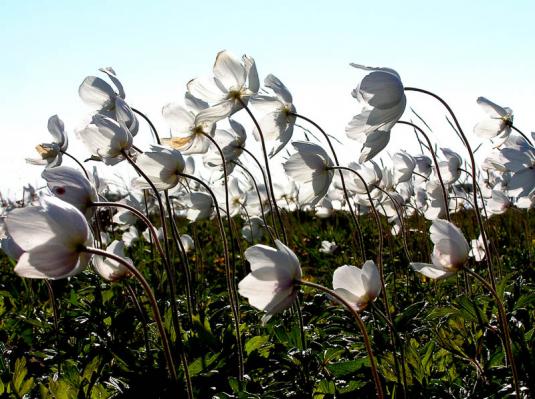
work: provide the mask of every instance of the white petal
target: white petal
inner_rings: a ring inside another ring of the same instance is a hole
[[[236,58],[226,51],[221,51],[217,55],[213,70],[215,76],[223,85],[227,89],[238,89],[244,86],[246,78],[246,71],[244,66],[239,59]]]
[[[445,278],[454,274],[455,272],[448,271],[431,264],[421,263],[417,263],[411,262],[410,264],[413,269],[418,272],[429,278],[434,279],[441,279]]]

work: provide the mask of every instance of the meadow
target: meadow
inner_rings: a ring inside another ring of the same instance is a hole
[[[487,114],[472,132],[489,147],[485,160],[477,164],[469,141],[451,106],[434,93],[404,85],[395,70],[351,64],[364,75],[351,94],[362,107],[347,125],[345,138],[331,136],[311,119],[298,113],[288,88],[274,75],[266,75],[262,89],[253,58],[219,52],[211,77],[190,80],[183,102],[163,105],[162,114],[171,127],[171,137],[161,137],[148,116],[126,103],[125,89],[112,68],[101,68],[101,77],[87,76],[79,87],[79,98],[94,109],[87,124],[74,133],[88,151],[82,159],[69,153],[69,136],[59,115],[51,116],[47,127],[54,141],[36,145],[38,157],[27,162],[41,166],[45,188],[25,187],[22,199],[2,198],[0,226],[0,396],[22,398],[194,397],[199,398],[475,398],[530,397],[535,388],[535,341],[534,249],[535,151],[531,139],[514,125],[512,111],[480,96],[476,101]],[[410,123],[406,118],[408,94],[426,96],[442,105],[451,129],[447,134],[463,143],[467,157],[430,141],[434,134],[424,118],[412,110]],[[384,157],[394,126],[409,128],[422,153],[413,155],[403,149]],[[130,181],[103,177],[93,165],[113,167],[121,162],[138,175]],[[360,151],[350,163],[340,164],[335,147],[345,143]],[[155,143],[142,148],[136,145],[136,135],[152,136]],[[247,128],[233,118],[238,112],[251,120]],[[285,174],[271,172],[275,163],[281,164]]]

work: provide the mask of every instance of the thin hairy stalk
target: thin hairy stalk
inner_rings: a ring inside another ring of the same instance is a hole
[[[147,355],[149,359],[150,363],[152,363],[152,355],[150,349],[149,337],[148,333],[147,324],[148,324],[145,316],[145,313],[137,297],[136,293],[132,287],[128,282],[129,281],[124,281],[124,284],[127,291],[129,297],[140,316],[143,333]]]
[[[397,215],[400,222],[400,226],[402,234],[402,238],[405,254],[409,262],[412,262],[410,254],[408,248],[406,237],[406,230],[404,220],[402,213],[399,208],[401,207],[397,202],[392,196],[392,195],[382,188],[377,185],[374,187],[378,189],[389,198],[393,205]]]
[[[360,246],[360,250],[363,261],[365,258],[365,252],[363,234],[359,223],[353,208],[346,186],[344,177],[342,172],[340,169],[339,173],[345,200],[348,205],[349,211],[358,234],[358,239]],[[340,166],[337,154],[335,150],[331,140],[329,136],[317,123],[310,119],[306,117],[296,113],[292,113],[291,115],[302,119],[313,125],[317,129],[322,133],[328,144],[332,154],[336,166]]]
[[[244,147],[241,147],[242,150],[250,156],[257,165],[262,175],[263,181],[267,192],[268,189],[268,184],[266,175],[264,169],[259,161],[253,153],[252,153]],[[277,229],[277,225],[275,219],[275,214],[273,208],[273,206],[268,193],[268,204],[270,209],[270,213],[272,222],[273,229],[277,237],[281,237],[280,236]]]
[[[508,121],[508,125],[516,132],[519,134],[530,144],[532,143],[530,139],[529,139],[527,135],[525,135],[522,131],[517,128],[512,123],[512,121]]]
[[[89,180],[89,174],[81,162],[76,158],[69,153],[65,151],[62,151],[62,153],[74,161],[82,170],[86,178]]]
[[[166,203],[168,215],[171,227],[172,236],[178,249],[179,255],[181,260],[180,264],[182,267],[185,279],[186,291],[186,301],[188,312],[188,317],[191,326],[194,312],[194,298],[191,287],[191,275],[186,252],[182,242],[180,236],[174,217],[174,211],[169,198],[168,190],[164,190],[165,201]]]
[[[155,228],[147,217],[143,213],[136,209],[126,204],[113,202],[93,202],[88,206],[97,207],[110,207],[121,208],[126,209],[131,212],[139,218],[146,226],[149,230],[151,236],[158,251],[164,262],[167,262],[167,259],[159,241],[157,236],[157,232]]]
[[[218,204],[216,196],[210,187],[202,180],[192,175],[184,174],[182,172],[181,176],[195,181],[201,185],[207,190],[211,197],[213,202],[217,217],[216,217],[223,245],[225,262],[225,272],[227,287],[232,315],[236,334],[236,341],[238,353],[238,376],[241,381],[243,379],[244,371],[243,351],[240,330],[239,307],[238,298],[233,295],[235,294],[233,289],[234,285],[232,281],[233,277],[233,274],[231,269],[228,245],[220,210]]]
[[[261,128],[257,120],[254,115],[245,103],[240,99],[238,100],[244,108],[252,120],[257,130],[258,134],[260,138],[264,159],[266,169],[267,181],[268,181],[271,200],[273,203],[273,208],[277,216],[278,221],[280,225],[285,245],[288,244],[288,240],[285,229],[282,219],[275,197],[271,174],[270,170],[268,157],[266,148],[264,136]]]
[[[339,295],[333,290],[331,290],[321,285],[307,281],[298,280],[294,283],[301,285],[310,287],[321,291],[334,298],[344,306],[353,316],[358,326],[363,337],[364,344],[370,361],[370,366],[376,389],[377,398],[383,398],[384,396],[382,387],[375,359],[366,327],[359,314],[343,297]]]
[[[138,110],[134,108],[131,108],[133,112],[134,112],[142,117],[149,125],[151,129],[157,144],[161,144],[161,139],[160,141],[159,135],[155,127],[151,121],[145,114]]]
[[[164,327],[162,318],[158,306],[157,301],[151,288],[146,280],[137,268],[119,256],[96,248],[86,247],[81,251],[100,256],[110,258],[125,267],[139,282],[142,286],[148,298],[160,336],[167,365],[170,376],[175,385],[176,390],[178,387],[178,379],[172,354],[170,348],[168,337]],[[188,364],[186,362],[183,366],[188,394],[188,398],[192,398],[191,382],[189,376]],[[177,331],[177,339],[181,342],[182,336],[180,331]]]
[[[173,327],[175,331],[176,335],[178,335],[180,328],[178,317],[178,310],[176,302],[176,287],[175,274],[169,247],[167,226],[165,216],[165,209],[160,195],[154,184],[150,179],[124,150],[122,152],[123,155],[133,167],[139,175],[145,179],[153,191],[158,203],[160,212],[160,219],[162,227],[164,240],[164,247],[167,260],[164,264],[169,284],[171,310]]]
[[[45,284],[46,284],[53,313],[54,327],[55,336],[56,340],[56,349],[58,357],[58,377],[61,373],[61,363],[62,365],[61,358],[60,338],[59,325],[59,313],[57,304],[52,284],[48,279],[44,279]]]
[[[274,238],[272,231],[268,228],[268,224],[266,219],[265,214],[262,198],[257,184],[255,179],[251,172],[240,162],[236,161],[233,161],[234,164],[238,166],[247,173],[253,183],[256,192],[258,197],[261,211],[262,219],[263,220],[267,230],[273,242],[275,241],[275,236]],[[245,207],[242,208],[245,210]]]
[[[505,309],[502,301],[496,291],[489,282],[488,282],[477,273],[468,268],[464,268],[467,274],[473,277],[481,283],[491,294],[495,299],[498,309],[498,314],[502,327],[504,338],[503,339],[507,357],[509,363],[511,368],[514,386],[517,398],[521,398],[520,388],[520,384],[511,344],[510,332]]]
[[[477,187],[476,166],[473,152],[472,152],[471,147],[461,127],[455,114],[447,102],[437,95],[429,91],[411,87],[405,87],[405,91],[413,91],[429,95],[437,100],[447,109],[455,124],[469,155],[471,164],[472,174],[472,179],[473,187]],[[482,218],[478,203],[477,189],[473,190],[473,200],[478,224],[483,241],[486,253],[490,255],[486,257],[486,261],[488,268],[489,278],[491,285],[494,290],[496,289],[495,277],[494,276],[492,260],[490,254],[490,249],[488,243],[486,230]]]
[[[451,222],[448,203],[448,195],[447,190],[442,177],[439,166],[435,151],[433,151],[431,142],[428,136],[420,127],[416,125],[411,122],[402,121],[398,121],[397,124],[407,125],[412,127],[420,133],[425,139],[433,160],[435,166],[435,170],[440,183],[445,203],[445,208],[446,216],[447,220]]]

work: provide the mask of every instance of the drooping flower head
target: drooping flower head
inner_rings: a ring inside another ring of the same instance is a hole
[[[470,248],[468,243],[460,229],[452,223],[441,219],[433,220],[430,230],[431,239],[434,244],[434,248],[431,256],[432,264],[422,263],[411,263],[411,267],[416,271],[432,279],[440,279],[445,278],[454,274],[463,267],[468,258]]]
[[[259,244],[247,249],[244,254],[251,267],[251,272],[239,283],[238,288],[240,295],[248,298],[250,305],[267,313],[262,319],[263,323],[267,322],[273,315],[289,307],[295,299],[298,291],[296,281],[301,279],[302,274],[299,261],[295,254],[288,247],[278,240],[275,240],[276,248]]]
[[[361,269],[357,267],[349,265],[340,266],[335,271],[333,275],[333,288],[338,295],[342,296],[356,311],[362,311],[369,303],[374,301],[379,295],[381,291],[381,282],[378,268],[373,261],[369,260],[364,263]]]
[[[83,251],[83,247],[92,244],[92,235],[84,215],[78,209],[64,201],[54,197],[43,197],[42,205],[15,209],[9,213],[6,219],[7,233],[20,248],[24,251],[19,258],[14,270],[20,277],[35,278],[60,279],[80,273],[90,260],[91,255]]]
[[[64,122],[56,115],[54,115],[49,118],[47,126],[50,134],[52,135],[53,139],[52,143],[41,143],[36,146],[36,150],[41,158],[39,159],[28,158],[25,160],[29,163],[39,165],[46,165],[47,168],[61,165],[62,159],[62,153],[67,150],[68,144],[68,137],[65,131]]]

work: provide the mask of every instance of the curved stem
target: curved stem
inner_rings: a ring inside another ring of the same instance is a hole
[[[54,323],[54,327],[56,338],[56,349],[58,356],[58,375],[62,374],[61,373],[61,359],[60,344],[59,317],[59,313],[57,304],[52,284],[47,278],[44,281],[47,287],[50,301],[52,306]]]
[[[407,125],[412,127],[418,131],[425,139],[433,160],[435,167],[436,173],[440,183],[445,203],[445,208],[446,216],[447,220],[451,222],[450,214],[449,211],[448,196],[446,187],[443,181],[442,175],[440,171],[439,164],[435,153],[432,148],[432,144],[428,136],[420,127],[416,125],[411,122],[402,121],[398,121],[397,124]]]
[[[511,368],[516,396],[517,398],[521,398],[520,388],[520,384],[512,350],[510,334],[506,314],[505,308],[496,291],[486,280],[477,273],[468,268],[464,268],[466,273],[478,280],[491,294],[495,299],[498,309],[498,314],[501,322],[504,335],[504,344],[508,360]]]
[[[161,140],[160,139],[157,131],[155,127],[151,121],[145,114],[138,110],[134,108],[131,108],[133,112],[134,112],[142,117],[149,125],[155,137],[157,144],[161,144]]]
[[[66,151],[62,151],[62,153],[71,159],[81,168],[85,175],[88,180],[89,180],[89,174],[81,162],[76,158],[67,152]]]
[[[148,228],[155,245],[162,258],[164,262],[167,262],[167,259],[162,248],[160,243],[158,239],[157,232],[155,228],[147,217],[143,213],[136,209],[128,205],[120,203],[110,202],[93,202],[88,206],[99,207],[110,207],[121,208],[126,209],[131,212],[144,222],[147,228]]]
[[[439,96],[429,91],[411,87],[405,87],[405,91],[413,91],[422,93],[431,96],[440,102],[449,112],[456,126],[464,144],[468,151],[471,163],[473,187],[473,199],[477,220],[485,247],[485,251],[489,254],[486,258],[488,268],[489,278],[492,287],[495,291],[496,286],[489,246],[487,240],[487,234],[483,222],[477,199],[478,199],[476,187],[477,186],[476,167],[474,156],[469,143],[460,125],[456,116],[450,106]]]
[[[531,140],[521,131],[515,126],[511,123],[510,126],[513,130],[519,134],[530,144],[531,144]]]
[[[221,212],[218,205],[217,198],[211,188],[202,180],[192,175],[184,174],[182,172],[181,176],[195,181],[204,187],[209,193],[212,199],[217,216],[218,225],[224,249],[225,267],[225,271],[227,287],[232,315],[236,334],[236,341],[238,352],[238,375],[241,380],[243,376],[244,367],[243,362],[243,351],[240,332],[240,328],[238,302],[237,298],[234,297],[233,285],[232,281],[233,275],[231,268],[227,239],[225,233],[224,226],[222,221]]]
[[[323,292],[334,298],[342,304],[353,316],[362,334],[365,347],[369,357],[372,374],[376,388],[376,393],[378,398],[383,398],[384,396],[380,379],[377,369],[377,366],[366,327],[359,314],[346,300],[335,292],[321,285],[307,281],[296,281],[295,283],[297,284],[314,288]]]
[[[365,252],[363,236],[361,228],[355,213],[352,206],[346,186],[342,171],[339,171],[339,175],[341,180],[345,200],[348,205],[349,211],[351,215],[359,236],[359,241],[361,254],[363,261],[365,258]],[[296,113],[290,113],[294,116],[302,119],[313,125],[319,131],[320,131],[326,140],[333,155],[334,161],[336,166],[340,165],[336,152],[328,134],[314,121],[306,117]]]
[[[109,258],[119,263],[123,266],[128,269],[131,274],[137,279],[142,286],[149,300],[153,312],[154,318],[158,328],[168,368],[171,378],[175,384],[175,389],[178,388],[178,379],[173,359],[170,348],[169,342],[158,306],[157,301],[151,288],[146,280],[136,267],[129,263],[119,256],[96,248],[86,247],[81,251],[92,254]],[[183,364],[184,373],[189,379],[188,364]],[[181,340],[182,335],[178,330],[176,338]],[[188,397],[192,398],[192,392],[188,389]]]
[[[268,225],[266,220],[264,208],[262,199],[258,186],[254,177],[252,174],[241,162],[233,161],[233,163],[241,168],[246,172],[252,181],[259,200],[260,207],[261,211],[262,219],[263,220],[267,230],[273,242],[274,242],[275,238],[273,234],[269,228],[267,227]],[[245,211],[245,206],[244,209]]]
[[[264,159],[266,169],[267,179],[269,186],[269,190],[271,195],[271,199],[273,203],[273,209],[275,210],[281,229],[283,235],[284,243],[288,245],[288,240],[282,218],[276,202],[272,181],[267,152],[265,142],[264,136],[261,128],[258,122],[253,114],[246,104],[240,99],[238,99],[241,104],[247,112],[251,118],[256,128],[260,138]]]

